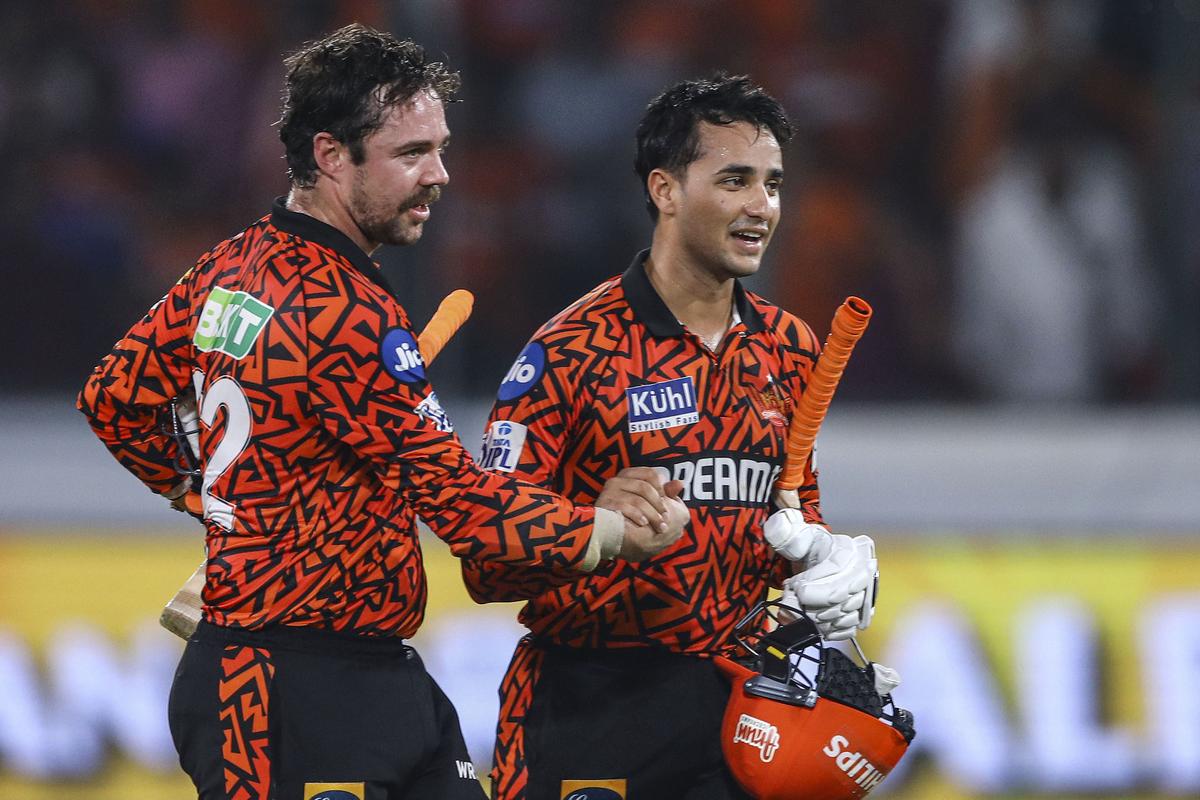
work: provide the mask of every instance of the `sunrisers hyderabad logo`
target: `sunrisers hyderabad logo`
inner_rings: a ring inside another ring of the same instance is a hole
[[[769,377],[767,386],[760,393],[758,399],[760,407],[760,414],[762,418],[777,427],[786,427],[788,423],[790,410],[792,403],[791,399],[784,393],[782,389],[773,379]]]
[[[779,734],[776,726],[747,714],[742,714],[739,719],[733,740],[734,744],[743,743],[756,748],[760,751],[760,757],[763,762],[767,763],[771,761],[779,747]]]

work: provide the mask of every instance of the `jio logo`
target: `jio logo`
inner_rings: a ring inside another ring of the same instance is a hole
[[[381,343],[380,350],[381,358],[389,374],[406,383],[413,383],[425,379],[424,363],[415,338],[408,330],[401,328],[393,328],[386,333]]]
[[[538,342],[532,342],[525,347],[506,375],[499,389],[498,400],[507,401],[515,399],[523,395],[533,387],[544,372],[545,364],[545,350],[542,344]]]

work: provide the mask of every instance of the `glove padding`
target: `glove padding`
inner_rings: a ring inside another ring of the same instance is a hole
[[[180,431],[184,434],[193,459],[198,459],[200,452],[199,434],[200,430],[200,421],[194,392],[189,388],[175,399],[175,410]]]
[[[877,567],[873,540],[864,535],[853,537],[838,534],[830,535],[831,545],[828,555],[812,564],[808,569],[784,580],[782,602],[805,611],[815,624],[823,638],[829,642],[852,638],[857,630],[865,630],[869,625],[873,614]]]
[[[832,550],[832,536],[824,526],[806,522],[800,510],[796,508],[782,508],[769,516],[763,526],[764,537],[779,556],[794,561],[808,561],[812,563],[825,559]]]
[[[198,464],[200,422],[194,393],[190,388],[174,399],[172,410],[175,416],[175,428],[184,434],[178,441],[178,445],[188,451],[184,456],[186,463],[193,468]],[[165,495],[174,510],[186,513],[201,521],[204,519],[202,498],[191,474],[185,475],[184,479]]]

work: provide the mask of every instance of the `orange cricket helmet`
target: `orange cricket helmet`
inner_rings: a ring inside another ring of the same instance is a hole
[[[863,797],[883,780],[904,754],[915,733],[912,714],[893,705],[890,693],[881,695],[876,689],[875,666],[859,653],[865,665],[860,667],[840,651],[825,647],[814,623],[804,613],[776,601],[760,602],[734,629],[734,637],[744,652],[733,658],[717,657],[716,663],[734,684],[722,723],[722,746],[727,764],[740,786],[759,800],[846,800]]]

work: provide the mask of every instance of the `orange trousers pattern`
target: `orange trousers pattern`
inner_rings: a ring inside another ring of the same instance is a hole
[[[525,752],[524,723],[533,699],[533,690],[541,670],[544,653],[532,645],[527,636],[519,642],[500,686],[500,708],[491,775],[493,800],[524,800],[528,782],[528,775]]]
[[[271,758],[269,740],[269,698],[274,669],[269,651],[261,648],[233,645],[226,647],[221,664],[221,678],[219,684],[220,717],[224,736],[222,748],[226,795],[231,800],[269,800],[271,792]]]

